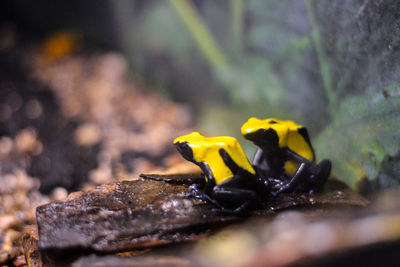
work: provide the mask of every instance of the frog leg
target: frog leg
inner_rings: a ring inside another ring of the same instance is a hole
[[[249,211],[253,210],[258,207],[259,199],[256,190],[259,185],[256,176],[244,169],[237,165],[236,163],[224,149],[220,149],[219,152],[224,162],[229,168],[234,175],[232,178],[228,179],[221,183],[215,186],[211,194],[213,198],[219,202],[232,203],[240,203],[238,207],[234,209],[221,209],[220,211],[224,213],[232,214],[237,215],[246,215]]]
[[[262,166],[265,165],[264,158],[264,153],[262,149],[258,148],[257,149],[254,156],[252,164],[256,166],[261,169],[264,169],[268,166]]]
[[[205,189],[205,193],[209,192],[211,189],[215,184],[215,180],[213,176],[212,171],[206,162],[199,162],[194,159],[193,152],[188,142],[181,142],[183,143],[179,143],[175,144],[176,148],[183,158],[199,166],[204,174],[207,178],[207,181]],[[199,198],[203,193],[198,190],[196,185],[194,183],[190,188],[192,192],[193,193],[188,193],[188,196],[193,196]]]
[[[177,143],[176,147],[179,153],[187,160],[199,166],[204,174],[207,178],[207,182],[205,188],[203,192],[198,189],[196,184],[193,184],[188,188],[192,191],[186,194],[187,197],[192,197],[211,203],[216,206],[221,208],[221,205],[216,201],[212,199],[209,195],[215,185],[215,179],[213,175],[212,171],[206,162],[199,162],[194,159],[192,150],[187,142]]]
[[[282,185],[278,191],[272,193],[273,196],[277,197],[280,193],[288,191],[294,191],[298,185],[302,182],[308,170],[312,164],[309,160],[301,156],[289,149],[286,149],[286,153],[288,157],[300,163],[299,167],[298,168],[290,180],[290,181]]]
[[[218,185],[214,186],[210,193],[203,193],[198,189],[196,184],[191,185],[189,188],[192,192],[187,194],[187,196],[191,196],[202,200],[210,203],[217,207],[216,211],[226,214],[239,215],[237,216],[249,214],[248,212],[255,209],[258,205],[258,197],[256,192],[252,190],[248,189],[241,189],[242,184],[249,182],[247,178],[242,176],[235,176]],[[235,203],[240,203],[239,207],[232,209],[224,208],[220,203],[226,203],[230,204]]]
[[[246,215],[251,211],[257,208],[259,203],[257,195],[255,191],[245,189],[225,187],[226,186],[217,186],[213,190],[212,194],[212,198],[216,199],[219,203],[240,203],[239,206],[234,209],[222,208],[217,209],[216,211],[226,214],[239,215],[237,216]]]
[[[280,193],[288,191],[293,191],[301,182],[304,176],[304,174],[307,168],[308,168],[307,164],[303,163],[302,162],[296,171],[296,172],[288,183],[286,183],[281,186],[278,191],[270,193],[275,197],[278,196]]]
[[[314,165],[310,167],[309,174],[310,174],[307,179],[308,182],[312,184],[311,189],[311,190],[324,184],[325,182],[329,177],[331,170],[332,165],[330,160],[324,159],[318,165]]]
[[[261,148],[257,148],[253,159],[252,166],[256,168],[264,173],[272,174],[273,173],[276,171],[270,164],[266,157],[266,155],[263,149]]]
[[[210,197],[210,195],[212,191],[215,186],[215,179],[211,170],[207,163],[203,162],[196,162],[196,164],[200,167],[204,174],[207,178],[207,182],[203,191],[199,190],[196,184],[189,185],[189,189],[192,191],[188,193],[187,192],[186,196],[196,198],[210,203],[218,207],[218,208],[222,208],[222,206],[217,201]]]
[[[311,194],[313,194],[315,189],[317,189],[321,187],[326,181],[329,177],[331,169],[331,162],[326,159],[322,161],[317,165],[313,163],[311,165],[306,171],[305,175],[302,179],[301,183],[296,186],[293,191],[298,192],[307,192],[307,191]]]
[[[217,201],[211,198],[208,194],[204,193],[198,189],[196,184],[193,184],[189,186],[189,189],[192,191],[186,194],[187,197],[193,197],[197,199],[204,200],[202,201],[208,202],[212,204],[221,209],[223,208]]]
[[[286,177],[281,177],[278,179],[279,178],[268,177],[267,180],[270,190],[268,193],[271,193],[280,189],[285,183]]]

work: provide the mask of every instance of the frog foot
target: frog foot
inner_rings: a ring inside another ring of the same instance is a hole
[[[187,198],[188,197],[192,197],[206,202],[210,203],[219,208],[222,209],[222,206],[215,200],[211,198],[206,194],[202,192],[198,189],[196,184],[193,184],[189,186],[189,190],[190,188],[191,192],[186,193]]]

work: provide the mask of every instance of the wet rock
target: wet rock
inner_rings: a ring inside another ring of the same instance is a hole
[[[187,185],[195,184],[199,185],[203,185],[205,181],[204,175],[203,175],[199,173],[192,173],[194,174],[188,173],[190,174],[141,174],[140,177],[147,179],[155,180],[158,181],[162,181],[170,183],[182,184]]]
[[[343,206],[350,207],[365,207],[371,202],[368,200],[349,188],[341,182],[334,180],[329,180],[324,186],[322,190],[313,194],[305,193],[289,193],[281,194],[275,198],[271,198],[262,205],[264,209],[258,212],[260,214],[271,211],[275,211],[300,206],[322,206],[326,209],[329,207],[343,209]]]
[[[87,192],[79,192],[71,194],[65,201],[54,202],[37,208],[37,222],[39,229],[39,248],[43,250],[55,250],[78,249],[92,250],[102,252],[124,251],[146,247],[152,247],[167,244],[201,239],[208,230],[240,220],[234,217],[219,215],[212,211],[212,206],[202,201],[187,197],[185,193],[189,192],[187,182],[178,182],[185,179],[183,175],[167,175],[163,176],[149,175],[143,175],[146,179],[123,181],[97,187]],[[284,194],[276,200],[266,203],[267,210],[256,211],[255,214],[261,215],[270,214],[275,211],[301,205],[311,206],[317,204],[326,205],[345,204],[351,206],[363,206],[367,204],[366,200],[354,193],[336,185],[336,191],[331,188],[331,193],[322,192],[311,196],[306,194]],[[187,175],[188,181],[200,181],[199,175]]]
[[[37,222],[39,230],[39,248],[43,250],[81,249],[92,250],[104,252],[121,251],[185,241],[199,240],[209,228],[237,220],[237,218],[217,215],[211,211],[211,206],[203,202],[184,196],[188,191],[187,186],[169,184],[159,181],[139,179],[141,180],[124,181],[98,187],[87,192],[72,193],[65,201],[54,202],[37,208]]]
[[[287,193],[281,194],[277,197],[269,197],[262,205],[262,209],[253,213],[260,215],[284,209],[291,208],[298,206],[322,205],[329,206],[336,206],[340,205],[349,206],[366,206],[370,203],[368,200],[352,190],[343,183],[337,180],[331,179],[324,186],[322,190],[313,194],[305,193]],[[162,181],[173,184],[182,184],[186,185],[195,184],[201,188],[206,183],[203,175],[199,173],[187,174],[141,174],[140,177],[151,180]]]

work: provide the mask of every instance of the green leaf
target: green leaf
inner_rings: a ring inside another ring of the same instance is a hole
[[[388,156],[393,156],[399,151],[400,143],[400,84],[390,86],[390,87],[382,91],[368,92],[361,96],[350,96],[344,99],[339,106],[330,125],[320,134],[315,143],[316,152],[319,159],[328,158],[332,160],[333,164],[333,175],[345,182],[355,190],[362,179],[366,178],[370,181],[375,181],[379,173],[382,168],[382,164]]]

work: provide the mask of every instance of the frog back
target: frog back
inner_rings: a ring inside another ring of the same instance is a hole
[[[224,162],[220,154],[220,150],[223,149],[229,154],[232,159],[237,165],[255,175],[255,172],[248,160],[242,148],[239,143],[235,138],[227,136],[209,137],[205,137],[197,132],[195,132],[188,135],[182,136],[175,139],[174,143],[183,142],[187,142],[193,153],[193,157],[196,162],[203,162],[207,164],[211,170],[216,184],[218,184],[234,176],[232,172]]]

